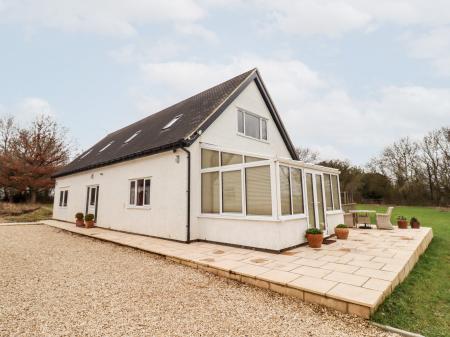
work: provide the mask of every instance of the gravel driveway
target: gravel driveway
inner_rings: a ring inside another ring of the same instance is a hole
[[[72,234],[42,225],[23,226],[0,226],[0,336],[18,335],[25,336],[48,335],[107,336],[219,336],[396,336],[375,328],[362,319],[346,315],[268,291],[221,278],[171,262],[148,253]]]

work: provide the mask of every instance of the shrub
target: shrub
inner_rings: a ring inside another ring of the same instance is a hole
[[[75,218],[78,220],[83,220],[84,218],[84,214],[80,212],[79,212],[75,214]]]
[[[398,215],[397,220],[407,220],[407,218],[403,216],[399,216]]]
[[[93,214],[87,214],[85,217],[85,221],[93,221],[95,217],[94,216]]]
[[[348,228],[348,226],[344,224],[339,224],[335,227],[338,228]]]
[[[320,229],[316,228],[310,228],[306,230],[306,234],[321,234],[324,232]]]

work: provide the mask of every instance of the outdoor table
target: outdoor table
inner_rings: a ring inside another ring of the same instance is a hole
[[[359,213],[374,213],[377,211],[373,210],[350,210],[350,213],[353,213],[354,218],[356,214]],[[364,225],[357,228],[364,229],[369,229],[373,228],[370,226],[366,226],[369,224],[365,223],[364,224]]]

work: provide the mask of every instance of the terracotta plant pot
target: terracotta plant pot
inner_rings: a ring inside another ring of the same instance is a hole
[[[323,240],[323,234],[307,234],[306,236],[308,241],[309,247],[314,248],[320,248],[322,244]]]
[[[397,220],[397,224],[399,229],[407,229],[408,225],[408,221],[406,220]]]
[[[416,221],[415,222],[411,222],[411,224],[410,222],[411,228],[415,229],[419,229],[420,227],[420,222]]]
[[[349,229],[347,228],[335,228],[335,233],[337,237],[337,239],[346,240],[348,237],[349,233]]]
[[[90,221],[85,221],[85,228],[90,228],[94,227],[94,221],[92,220]]]
[[[83,220],[78,220],[77,218],[76,222],[76,226],[79,227],[84,227],[85,225]]]

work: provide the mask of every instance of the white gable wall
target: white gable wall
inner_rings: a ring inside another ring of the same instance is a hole
[[[243,91],[207,129],[196,142],[194,146],[200,142],[217,145],[223,148],[233,149],[257,154],[291,159],[291,156],[259,91],[253,80]],[[268,119],[268,142],[261,141],[239,135],[237,131],[237,108],[241,108],[260,116]]]
[[[298,244],[300,233],[303,229],[294,222],[282,223],[280,221],[250,220],[243,217],[227,218],[213,218],[201,216],[201,145],[206,144],[216,146],[221,149],[269,157],[291,158],[290,154],[264,101],[256,84],[252,81],[242,92],[204,132],[189,149],[191,153],[192,176],[191,191],[191,239],[198,239],[277,250]],[[267,119],[268,141],[262,141],[240,135],[237,129],[238,107]]]

